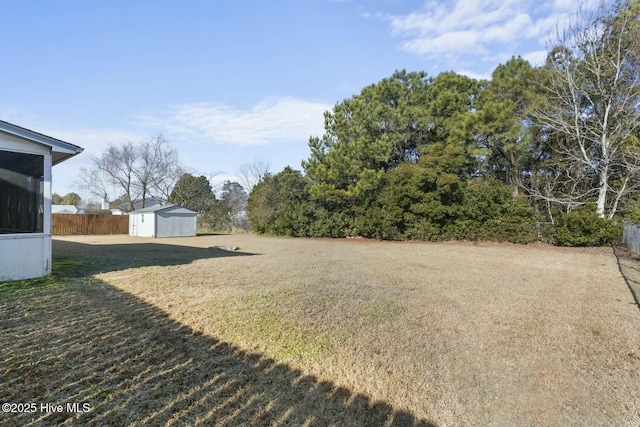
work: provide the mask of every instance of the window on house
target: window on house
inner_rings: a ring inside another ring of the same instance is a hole
[[[0,234],[15,233],[34,233],[43,232],[44,197],[44,156],[6,151],[0,150]]]

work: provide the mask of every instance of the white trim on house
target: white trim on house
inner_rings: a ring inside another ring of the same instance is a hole
[[[52,165],[55,165],[84,151],[84,148],[71,144],[19,126],[0,120],[0,132],[34,143],[39,144],[50,149],[52,154]]]

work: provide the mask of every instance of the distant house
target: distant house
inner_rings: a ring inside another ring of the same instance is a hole
[[[51,213],[54,214],[76,214],[78,213],[78,209],[73,205],[52,205],[51,208]]]
[[[51,237],[51,195],[52,167],[82,152],[83,148],[15,125],[4,121],[0,121],[0,281],[25,279],[45,276],[51,273],[52,248]]]
[[[102,200],[101,205],[101,209],[106,211],[107,209],[111,214],[112,215],[126,215],[126,213],[124,210],[117,208],[112,208],[111,209],[110,204],[107,200],[107,196],[105,195]]]
[[[129,235],[143,237],[155,237],[159,238],[170,237],[187,237],[196,235],[196,212],[177,205],[158,205],[138,210],[129,213]]]

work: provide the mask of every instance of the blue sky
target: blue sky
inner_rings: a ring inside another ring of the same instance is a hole
[[[214,176],[213,184],[236,177],[240,165],[259,159],[268,161],[274,173],[288,165],[300,170],[300,162],[309,156],[308,137],[323,134],[323,112],[367,86],[389,76],[396,70],[425,71],[432,76],[451,70],[477,78],[488,78],[496,66],[517,54],[537,64],[543,59],[549,33],[576,11],[575,0],[455,0],[445,1],[359,0],[183,0],[179,1],[159,0],[0,0],[3,12],[0,51],[3,61],[1,71],[0,119],[85,147],[85,153],[54,168],[53,191],[62,194],[79,190],[74,186],[80,167],[87,164],[87,154],[99,154],[110,143],[135,142],[161,133],[179,153],[183,163],[197,174]]]

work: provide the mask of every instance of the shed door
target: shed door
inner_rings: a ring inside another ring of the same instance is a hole
[[[137,225],[138,219],[138,215],[130,215],[129,218],[129,235],[132,236],[137,236],[138,230],[138,223]]]
[[[157,226],[157,237],[172,237],[195,236],[195,214],[171,212],[169,213],[164,212],[159,214],[156,216]]]

